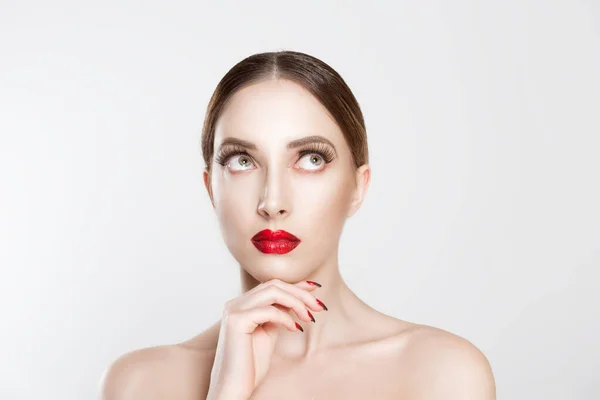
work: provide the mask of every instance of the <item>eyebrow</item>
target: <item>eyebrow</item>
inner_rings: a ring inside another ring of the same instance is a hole
[[[294,149],[306,145],[310,143],[323,143],[331,146],[336,154],[337,155],[336,149],[332,142],[322,136],[314,135],[305,137],[292,141],[287,144],[287,149]],[[228,145],[237,145],[249,149],[254,150],[258,147],[254,143],[241,139],[233,137],[228,137],[223,140],[219,147],[219,151],[224,147]]]

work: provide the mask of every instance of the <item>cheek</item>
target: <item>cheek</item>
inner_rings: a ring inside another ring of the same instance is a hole
[[[213,182],[214,186],[213,191],[216,213],[225,238],[231,240],[237,240],[235,234],[245,231],[240,227],[246,227],[254,225],[253,222],[256,218],[256,208],[259,194],[258,189],[258,185],[249,177],[242,178],[233,176],[221,176]]]
[[[343,214],[343,209],[346,207],[348,198],[348,188],[341,182],[337,182],[334,180],[308,182],[297,185],[297,189],[299,189],[297,198],[301,201],[296,201],[296,208],[300,212],[315,216],[317,215],[334,217]]]
[[[352,188],[349,181],[342,176],[334,176],[327,179],[309,179],[297,180],[295,187],[296,193],[294,200],[294,212],[296,216],[295,220],[301,221],[303,226],[302,231],[316,235],[321,239],[326,240],[326,238],[336,237],[340,234],[347,215],[351,192]]]
[[[336,243],[342,230],[347,215],[353,182],[345,173],[330,173],[326,175],[310,174],[291,175],[286,188],[287,194],[282,196],[282,207],[290,209],[290,216],[281,224],[293,233],[309,238],[311,243]],[[221,175],[213,181],[213,193],[217,214],[224,239],[232,249],[240,245],[246,245],[249,238],[261,225],[262,220],[256,211],[264,188],[259,174],[243,176]]]

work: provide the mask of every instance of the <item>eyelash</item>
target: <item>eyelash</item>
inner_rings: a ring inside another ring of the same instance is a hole
[[[306,146],[299,151],[299,159],[308,154],[316,154],[322,157],[325,163],[327,164],[331,162],[335,156],[334,151],[327,145],[319,143],[311,144]],[[220,152],[215,158],[215,162],[223,166],[224,166],[230,157],[237,155],[244,155],[251,158],[250,154],[243,147],[235,146],[229,146]]]

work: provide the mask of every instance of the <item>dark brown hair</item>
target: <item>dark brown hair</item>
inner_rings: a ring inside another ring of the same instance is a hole
[[[218,84],[209,102],[203,127],[201,143],[203,156],[208,171],[210,174],[214,148],[214,137],[216,123],[228,99],[237,91],[250,84],[269,79],[287,79],[300,85],[312,93],[329,112],[340,128],[350,149],[354,163],[357,168],[364,164],[368,163],[368,151],[366,130],[363,115],[358,103],[350,89],[340,75],[326,63],[312,56],[300,52],[288,51],[279,51],[254,54],[244,59],[232,67],[221,80]]]

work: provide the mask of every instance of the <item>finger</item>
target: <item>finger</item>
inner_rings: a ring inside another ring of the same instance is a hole
[[[279,287],[284,290],[288,291],[297,297],[301,299],[306,303],[308,307],[315,311],[320,311],[327,310],[326,306],[319,300],[313,295],[306,290],[303,290],[303,287],[312,287],[312,291],[320,286],[310,284],[305,281],[294,284],[289,284],[285,282],[278,280],[272,280],[267,286],[275,286]]]
[[[285,282],[275,278],[268,281],[259,284],[245,293],[246,294],[252,294],[263,289],[265,287],[277,282],[280,282],[287,285],[297,286],[297,287],[308,291],[312,291],[321,287],[321,285],[317,282],[309,280],[304,280],[291,284]]]
[[[293,312],[293,310],[289,308],[275,303],[276,304],[272,304],[272,306],[277,308],[289,314],[292,312]],[[306,310],[307,313],[313,323],[317,323],[316,322],[315,318],[309,310]]]
[[[232,313],[228,316],[228,323],[233,325],[236,330],[248,334],[253,333],[256,328],[261,324],[269,322],[281,325],[291,331],[296,331],[301,330],[291,316],[278,308],[271,306],[263,306],[239,311]]]
[[[309,312],[307,307],[309,307],[302,299],[297,297],[293,294],[275,285],[271,285],[258,292],[245,298],[244,301],[237,305],[238,309],[246,309],[274,305],[280,305],[288,308],[295,312],[299,319],[306,321],[310,321],[314,319]]]
[[[294,285],[302,289],[311,291],[319,288],[323,286],[322,285],[315,281],[309,280],[304,280],[296,283]]]

